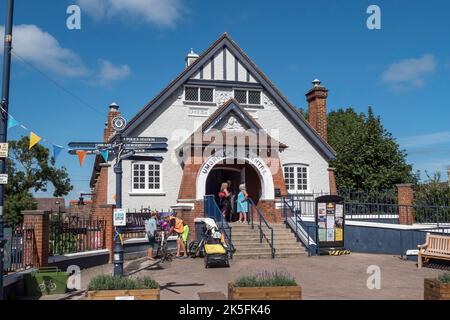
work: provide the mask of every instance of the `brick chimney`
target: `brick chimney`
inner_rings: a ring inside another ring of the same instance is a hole
[[[320,80],[316,79],[312,82],[313,86],[307,93],[306,96],[308,102],[309,122],[311,125],[319,134],[327,142],[327,120],[326,101],[328,94],[328,90],[323,86],[321,84]]]
[[[104,133],[104,141],[105,143],[109,141],[109,140],[113,135],[115,131],[112,127],[112,121],[115,117],[120,116],[119,106],[114,102],[110,104],[109,109],[107,121],[105,124]]]

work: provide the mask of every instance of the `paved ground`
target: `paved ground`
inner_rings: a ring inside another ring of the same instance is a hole
[[[414,262],[402,260],[398,257],[386,255],[354,254],[347,256],[300,257],[271,260],[243,260],[231,261],[231,268],[221,268],[205,269],[201,258],[193,259],[176,259],[163,269],[153,266],[134,273],[133,276],[150,275],[161,284],[161,299],[199,299],[199,293],[212,292],[227,294],[227,283],[232,281],[240,275],[263,271],[284,271],[290,273],[302,287],[304,299],[423,299],[423,279],[429,277],[435,277],[443,271],[425,268],[419,272]],[[379,266],[381,271],[381,290],[368,290],[367,285],[367,268],[372,265]],[[96,274],[112,272],[112,265],[105,265],[82,271],[82,286],[84,290],[90,278]],[[150,265],[146,259],[126,262],[126,271],[138,270]]]

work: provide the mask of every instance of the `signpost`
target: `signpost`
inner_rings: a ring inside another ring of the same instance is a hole
[[[69,143],[70,150],[69,151],[70,154],[77,154],[77,151],[84,151],[88,154],[99,154],[103,151],[109,151],[115,155],[114,173],[116,174],[116,208],[114,211],[114,225],[116,234],[115,238],[114,255],[114,276],[123,276],[123,245],[120,239],[121,228],[126,225],[126,213],[122,206],[122,161],[128,159],[138,153],[163,152],[168,150],[168,139],[163,137],[122,137],[122,132],[126,126],[126,120],[120,116],[112,119],[112,127],[116,132],[116,136],[112,143],[90,142],[73,142]]]

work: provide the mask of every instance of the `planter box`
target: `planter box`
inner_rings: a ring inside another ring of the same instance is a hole
[[[424,299],[427,300],[450,300],[450,283],[445,283],[447,284],[442,283],[436,279],[424,279]]]
[[[301,286],[290,286],[268,287],[235,287],[232,283],[228,283],[228,299],[231,300],[301,300]]]
[[[156,289],[151,289],[129,290],[110,290],[92,291],[88,291],[86,295],[87,300],[160,300],[160,288]]]

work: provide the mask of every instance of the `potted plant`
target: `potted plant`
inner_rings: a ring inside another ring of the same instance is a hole
[[[134,278],[120,277],[108,275],[100,275],[91,279],[86,295],[88,300],[160,300],[160,291],[159,284],[150,277]]]
[[[286,273],[280,272],[270,272],[266,271],[252,275],[247,275],[239,277],[234,283],[228,283],[228,299],[231,300],[301,300],[301,287],[296,283],[295,279]]]
[[[436,278],[428,279],[424,279],[424,300],[450,300],[450,273],[445,273]]]

